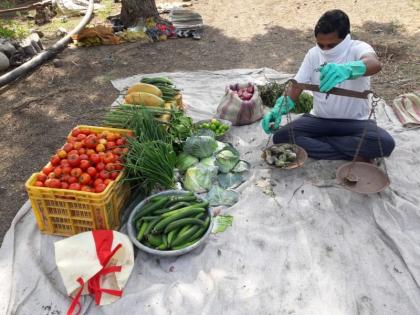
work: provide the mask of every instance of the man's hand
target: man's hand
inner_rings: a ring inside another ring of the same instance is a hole
[[[277,99],[277,100],[273,109],[268,113],[264,116],[261,123],[262,127],[266,134],[274,133],[280,126],[282,115],[284,115],[291,111],[295,107],[295,103],[293,101],[288,95],[286,99],[282,96]]]
[[[327,64],[320,69],[321,74],[320,77],[320,92],[328,92],[337,85],[349,79],[355,79],[362,76],[366,73],[366,66],[363,61],[359,60],[343,64],[339,64],[331,63]]]

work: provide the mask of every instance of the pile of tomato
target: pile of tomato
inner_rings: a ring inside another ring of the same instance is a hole
[[[37,180],[34,185],[40,187],[45,187],[61,189],[66,189],[100,193],[104,191],[111,182],[116,179],[123,168],[122,161],[122,157],[129,149],[125,146],[126,138],[117,133],[107,131],[99,133],[86,129],[75,128],[73,129],[64,146],[55,153],[50,159],[50,163],[43,168],[41,173],[37,174]]]

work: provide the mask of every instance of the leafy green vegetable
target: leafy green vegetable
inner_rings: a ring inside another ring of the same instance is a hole
[[[217,167],[194,166],[189,168],[186,172],[184,179],[184,188],[190,191],[199,193],[200,192],[204,192],[210,189],[211,186],[217,175]]]
[[[215,158],[213,157],[209,157],[202,159],[199,163],[199,165],[208,166],[215,166]]]
[[[245,181],[240,173],[220,173],[218,176],[218,181],[221,187],[225,189],[233,189],[237,187],[242,184]]]
[[[232,226],[233,220],[233,216],[229,215],[218,215],[220,216],[216,216],[213,220],[214,224],[213,226],[212,233],[216,234],[217,233],[224,232],[228,227]]]
[[[211,206],[231,206],[237,202],[239,198],[239,194],[232,190],[225,190],[221,187],[218,185],[213,185],[208,193],[206,198],[208,202],[209,202]]]
[[[211,137],[207,136],[192,136],[187,139],[185,144],[184,147],[184,152],[185,152],[198,158],[203,158],[211,156],[216,150],[217,148],[217,143],[215,139]]]
[[[216,154],[216,158],[215,165],[219,167],[219,171],[223,173],[227,173],[231,171],[236,165],[239,162],[240,156],[239,152],[231,146],[227,146],[221,151]]]
[[[196,164],[199,162],[198,158],[195,157],[186,153],[182,152],[177,158],[177,163],[176,167],[178,168],[180,172],[185,172],[187,169]]]
[[[248,162],[241,160],[240,160],[232,170],[232,172],[239,173],[247,171],[250,169],[250,164]]]

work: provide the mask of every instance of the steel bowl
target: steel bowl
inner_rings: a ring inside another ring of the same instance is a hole
[[[229,127],[227,131],[226,131],[222,134],[216,135],[216,139],[220,140],[221,139],[230,131],[232,124],[232,122],[227,120],[222,119],[220,118],[212,118],[212,119],[202,120],[198,121],[195,125],[198,127],[203,124],[205,123],[209,123],[212,121],[210,120],[215,119],[219,121],[223,124],[228,126]],[[205,129],[204,127],[203,129]]]
[[[192,251],[202,245],[206,240],[209,236],[212,230],[213,226],[213,221],[211,212],[210,207],[207,208],[207,212],[210,218],[210,222],[209,227],[205,234],[195,243],[187,247],[177,250],[159,250],[148,247],[137,240],[136,236],[136,232],[133,226],[133,220],[135,216],[143,207],[149,203],[151,199],[158,196],[175,195],[184,195],[188,193],[188,192],[180,190],[168,190],[150,196],[145,199],[136,206],[131,213],[128,220],[128,235],[133,244],[139,249],[144,252],[154,255],[164,257],[174,257],[182,255]]]

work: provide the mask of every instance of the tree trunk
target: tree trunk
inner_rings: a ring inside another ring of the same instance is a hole
[[[152,17],[160,17],[154,0],[122,0],[121,19],[125,27],[135,26],[139,21],[143,21],[147,18]]]

